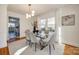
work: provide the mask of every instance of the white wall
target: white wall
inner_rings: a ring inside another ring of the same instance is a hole
[[[0,48],[6,47],[7,45],[7,40],[8,38],[7,39],[8,35],[7,37],[8,32],[8,28],[7,17],[7,5],[0,5]]]
[[[52,17],[55,17],[56,11],[57,10],[52,10],[52,11],[42,14],[38,17],[40,17],[40,19],[44,19]]]
[[[60,41],[62,43],[70,44],[71,45],[78,46],[79,48],[79,11],[78,6],[74,6],[70,5],[72,6],[67,6],[66,8],[66,6],[57,10],[56,15],[56,24],[57,30],[56,28],[57,33],[57,37],[58,41]],[[74,14],[75,16],[75,25],[71,26],[63,26],[61,25],[62,17],[63,16],[67,15],[71,15]],[[61,29],[59,29],[59,28],[60,28]],[[59,31],[60,30],[60,33]]]

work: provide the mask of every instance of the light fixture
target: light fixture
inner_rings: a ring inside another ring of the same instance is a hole
[[[29,11],[30,12],[26,13],[26,19],[33,17],[35,15],[35,11],[33,10],[32,9],[31,4],[28,4]]]

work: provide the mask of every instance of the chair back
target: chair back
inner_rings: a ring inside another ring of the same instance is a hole
[[[48,44],[52,44],[54,41],[54,35],[56,34],[53,33],[51,34],[49,39],[50,39],[48,43]]]
[[[31,31],[30,33],[30,38],[31,42],[36,43],[40,42],[39,41],[39,40]]]
[[[49,37],[43,40],[44,41],[48,43],[46,44],[53,43],[54,37],[54,32],[49,32],[48,36]]]
[[[26,30],[25,33],[27,41],[28,40],[32,39],[30,37],[30,30]]]

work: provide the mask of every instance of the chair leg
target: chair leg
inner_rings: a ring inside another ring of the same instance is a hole
[[[55,51],[55,47],[53,43],[53,47]]]
[[[49,55],[51,55],[51,45],[49,43]]]
[[[29,41],[28,39],[29,45],[30,47],[32,43],[30,40]]]

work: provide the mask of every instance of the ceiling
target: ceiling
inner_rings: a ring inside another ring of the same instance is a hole
[[[65,6],[64,4],[32,4],[31,6],[34,11],[35,9],[35,15],[39,15],[50,11],[56,10],[58,8]],[[28,13],[29,11],[28,4],[9,4],[8,6],[8,10],[11,11],[16,12],[22,14]]]

